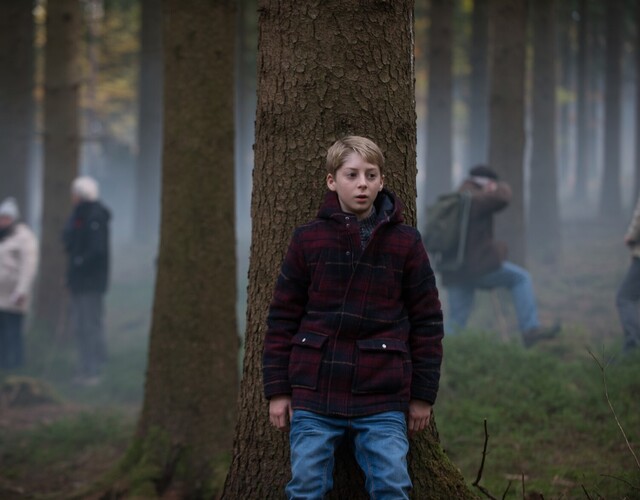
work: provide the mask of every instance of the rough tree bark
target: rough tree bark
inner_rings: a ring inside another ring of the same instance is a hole
[[[501,178],[510,184],[513,192],[512,202],[508,208],[497,217],[497,233],[508,244],[510,260],[522,265],[525,261],[525,224],[523,159],[525,138],[524,131],[524,84],[525,66],[526,4],[525,0],[491,0],[489,16],[490,22],[491,81],[490,86],[490,128],[489,161],[499,174]]]
[[[66,265],[60,234],[71,209],[70,196],[70,184],[78,172],[79,136],[79,113],[78,109],[81,74],[79,52],[82,33],[82,8],[80,0],[50,0],[47,4],[45,60],[43,193],[41,227],[41,262],[36,292],[35,315],[36,321],[53,332],[59,330],[64,314],[64,274]]]
[[[557,175],[556,146],[556,73],[555,0],[537,0],[531,3],[532,10],[533,40],[534,48],[532,102],[532,131],[533,141],[530,166],[528,228],[528,238],[529,246],[538,257],[549,263],[556,262],[560,243],[560,229]]]
[[[34,120],[33,82],[34,76],[34,37],[33,0],[6,0],[0,3],[0,180],[0,201],[9,195],[16,198],[24,215],[27,211],[28,192],[29,154],[32,139]]]
[[[408,223],[415,223],[416,174],[416,119],[414,102],[413,41],[413,1],[389,1],[330,0],[310,3],[291,0],[260,0],[259,7],[258,94],[254,180],[252,204],[252,246],[249,277],[246,348],[233,459],[223,495],[227,499],[250,498],[270,499],[281,498],[290,473],[287,436],[270,427],[262,390],[261,359],[267,311],[276,277],[293,228],[315,216],[325,190],[324,160],[327,148],[337,137],[348,134],[366,135],[377,142],[386,153],[386,184],[406,202]],[[472,497],[459,473],[440,449],[434,423],[430,430],[412,441],[410,464],[415,486],[414,498],[448,499]],[[341,453],[336,468],[337,476],[332,498],[365,498],[360,472],[347,454]]]
[[[234,143],[233,112],[234,1],[165,0],[163,4],[163,32],[165,52],[164,80],[165,88],[161,233],[144,399],[136,437],[123,466],[123,473],[129,480],[130,495],[140,497],[209,498],[221,489],[232,446],[238,378],[237,363],[238,344],[235,307],[236,300],[233,147]]]
[[[432,0],[430,5],[429,48],[428,98],[427,113],[426,183],[426,197],[425,202],[429,204],[434,202],[438,196],[451,190],[452,152],[452,130],[453,72],[452,68],[453,58],[453,3],[449,0]]]

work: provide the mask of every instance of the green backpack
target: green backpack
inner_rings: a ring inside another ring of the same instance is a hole
[[[423,236],[423,242],[435,266],[438,271],[456,271],[463,265],[465,253],[471,202],[471,194],[467,192],[455,192],[441,195],[435,203],[427,208],[426,215],[426,224]]]

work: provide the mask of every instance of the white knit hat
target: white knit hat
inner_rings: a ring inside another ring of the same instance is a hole
[[[82,200],[87,201],[96,201],[99,196],[99,190],[97,182],[92,177],[86,176],[80,176],[73,181],[71,189],[72,193]]]
[[[19,211],[18,206],[16,201],[14,197],[9,197],[4,200],[0,206],[0,216],[4,216],[9,217],[14,220],[18,219],[19,215]]]

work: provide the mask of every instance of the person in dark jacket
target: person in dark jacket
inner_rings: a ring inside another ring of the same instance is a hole
[[[292,478],[286,489],[287,498],[322,498],[332,487],[333,454],[341,439],[349,439],[366,477],[366,486],[372,498],[407,499],[411,484],[406,461],[409,434],[423,430],[428,424],[438,389],[442,354],[443,320],[435,277],[418,230],[403,223],[402,204],[395,195],[383,187],[384,156],[376,144],[364,137],[350,136],[339,140],[327,151],[328,190],[316,219],[295,229],[276,284],[269,311],[263,357],[264,392],[269,401],[270,422],[281,431],[290,428]]]
[[[525,346],[529,347],[541,340],[555,336],[560,329],[559,325],[542,328],[539,322],[535,297],[531,277],[527,270],[507,260],[507,249],[505,243],[494,240],[494,214],[506,208],[511,200],[511,190],[507,183],[500,181],[497,174],[492,168],[485,165],[479,165],[472,168],[468,177],[459,188],[459,192],[471,192],[471,201],[464,264],[457,271],[442,272],[443,283],[448,292],[449,318],[448,324],[453,332],[465,327],[470,314],[476,289],[506,288],[510,291],[515,308],[520,332]]]
[[[87,385],[93,385],[99,382],[106,359],[107,354],[103,321],[104,297],[108,287],[110,250],[110,212],[99,200],[99,191],[97,182],[92,177],[80,176],[73,181],[71,191],[73,209],[63,232],[63,241],[67,256],[67,269],[66,282],[71,298],[71,327],[78,346],[79,364],[77,382]]]

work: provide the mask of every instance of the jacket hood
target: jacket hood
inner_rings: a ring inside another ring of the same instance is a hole
[[[378,214],[378,220],[386,219],[390,222],[397,223],[401,223],[404,221],[403,214],[404,206],[398,197],[393,193],[384,187],[378,194],[374,202],[374,205]],[[337,193],[333,191],[327,190],[325,196],[324,200],[317,214],[317,218],[330,219],[337,215],[343,214],[339,201]]]

